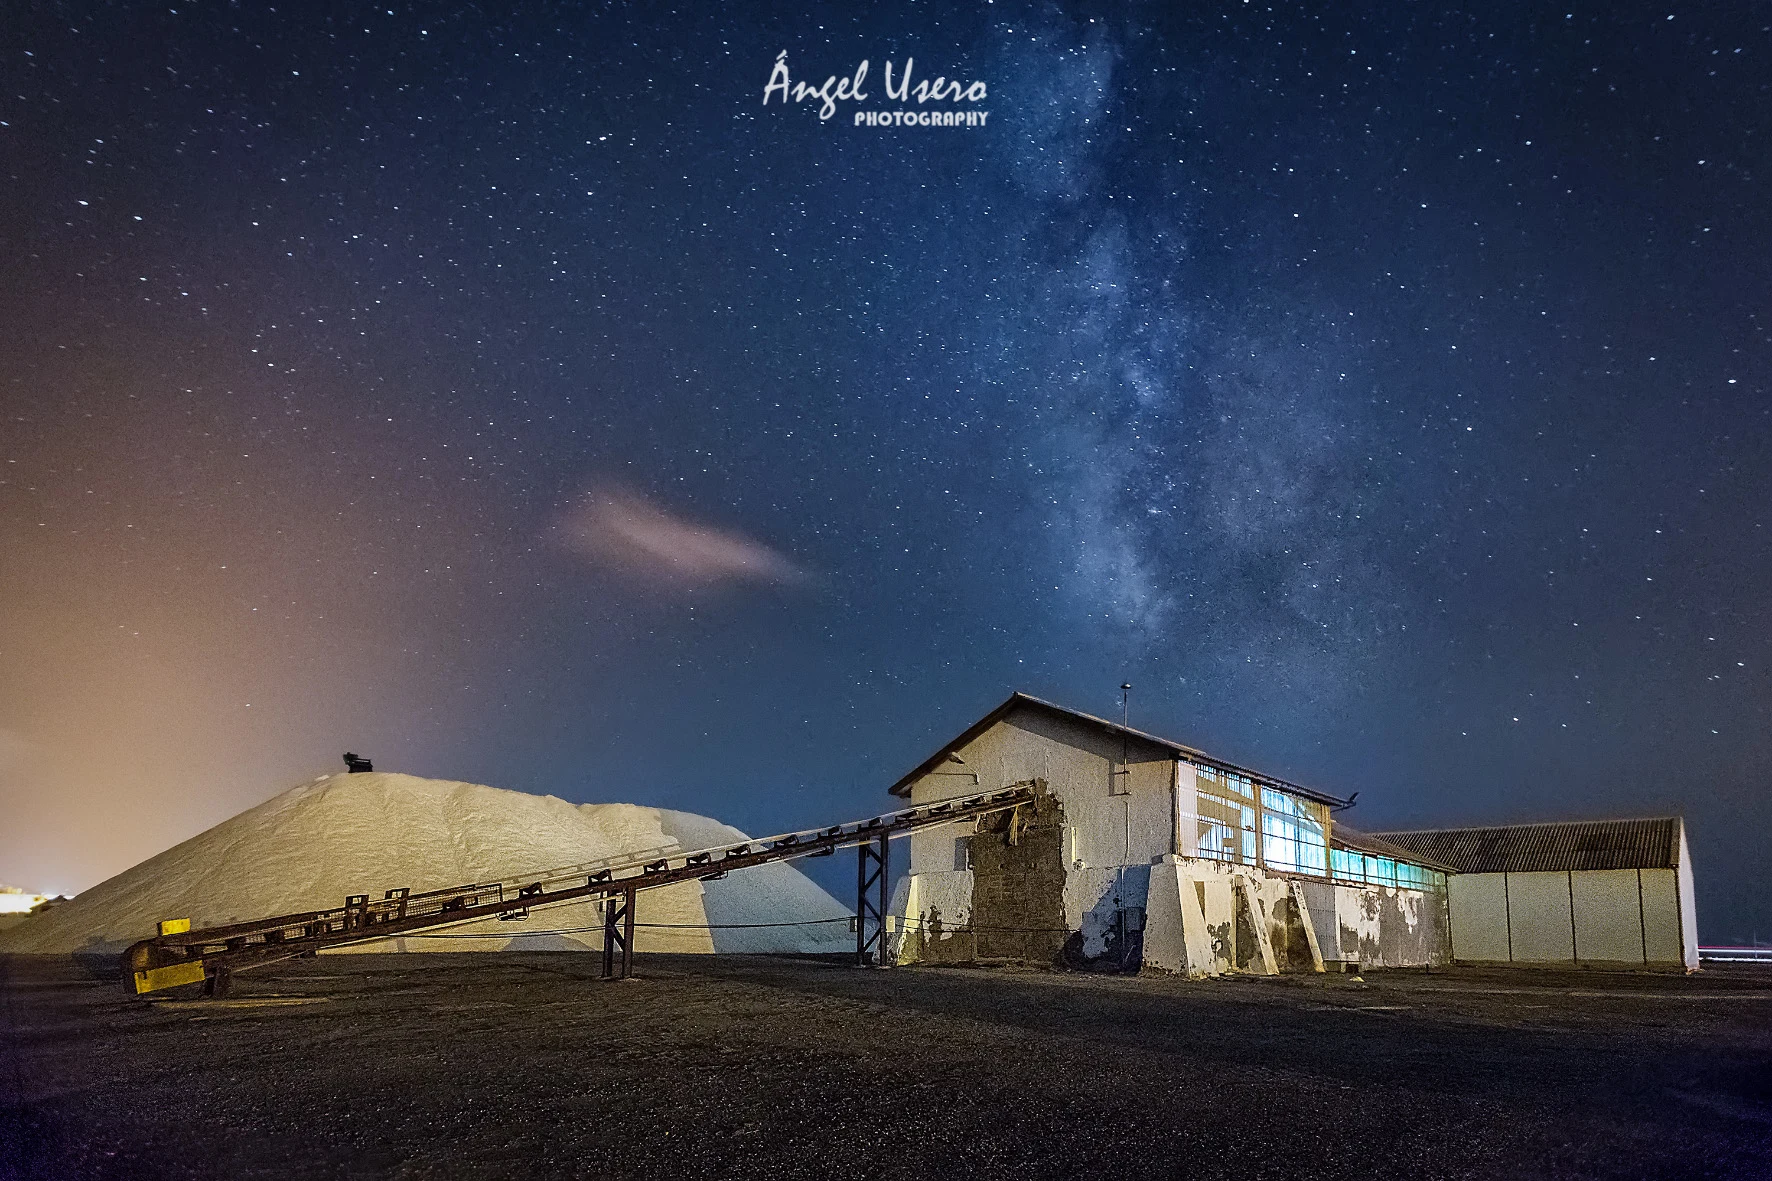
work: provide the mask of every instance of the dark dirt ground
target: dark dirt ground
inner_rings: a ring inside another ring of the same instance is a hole
[[[637,981],[600,983],[590,954],[329,955],[240,976],[228,1001],[133,999],[109,973],[51,959],[0,959],[0,1176],[9,1178],[310,1177],[1029,1176],[1260,1178],[1772,1177],[1772,969],[1720,967],[1691,978],[1644,974],[1471,970],[1205,981],[976,969],[863,970],[810,960],[641,956]]]

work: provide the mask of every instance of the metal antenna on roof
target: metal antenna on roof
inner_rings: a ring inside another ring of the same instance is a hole
[[[1117,794],[1128,794],[1130,789],[1129,746],[1128,724],[1130,683],[1123,683],[1121,687],[1122,693],[1122,754],[1120,767],[1114,774],[1119,777],[1118,782]]]

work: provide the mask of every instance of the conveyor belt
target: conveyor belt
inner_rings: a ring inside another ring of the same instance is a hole
[[[587,863],[542,872],[522,884],[475,883],[414,894],[405,888],[389,889],[375,902],[366,894],[348,896],[343,907],[196,930],[180,930],[178,923],[162,923],[160,934],[132,945],[125,953],[126,986],[136,994],[202,982],[208,995],[225,995],[231,974],[297,956],[492,917],[521,917],[534,909],[586,899],[605,899],[603,976],[624,977],[631,973],[635,901],[639,892],[685,881],[717,879],[734,870],[777,861],[831,854],[844,847],[858,848],[857,962],[885,961],[889,840],[909,833],[1009,809],[1033,801],[1034,785],[1026,782],[997,790],[925,804],[859,821],[691,851],[658,850],[613,861]]]

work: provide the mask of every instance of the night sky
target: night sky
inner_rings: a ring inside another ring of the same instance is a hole
[[[1041,8],[901,4],[771,13],[756,5],[383,8],[181,4],[14,7],[0,34],[0,883],[78,890],[360,751],[388,770],[706,812],[758,834],[877,813],[893,780],[1015,688],[1107,715],[1130,680],[1133,724],[1360,802],[1342,818],[1364,829],[1683,813],[1691,830],[1703,942],[1772,938],[1772,690],[1771,205],[1765,186],[1772,44],[1763,7],[1385,5]],[[869,69],[864,103],[762,103],[779,52],[797,82]],[[882,68],[986,83],[982,102],[887,100]],[[855,127],[856,110],[988,110],[985,127]]]

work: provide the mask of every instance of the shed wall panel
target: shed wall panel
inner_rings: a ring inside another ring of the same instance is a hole
[[[1649,963],[1666,966],[1677,965],[1682,962],[1682,940],[1679,898],[1677,888],[1678,875],[1676,870],[1641,870],[1644,931]]]
[[[1698,943],[1694,887],[1690,853],[1682,819],[1679,832],[1678,853],[1679,861],[1676,878],[1678,888],[1682,941],[1682,960],[1686,968],[1696,970],[1699,966]]]
[[[1570,882],[1573,903],[1575,958],[1583,962],[1643,962],[1643,933],[1641,921],[1637,869],[1573,871]]]
[[[1506,880],[1514,962],[1545,963],[1574,961],[1574,950],[1569,875],[1564,872],[1507,873]]]
[[[1502,874],[1454,874],[1447,878],[1451,924],[1452,955],[1455,959],[1474,962],[1507,962],[1510,958],[1507,910],[1506,885]]]

